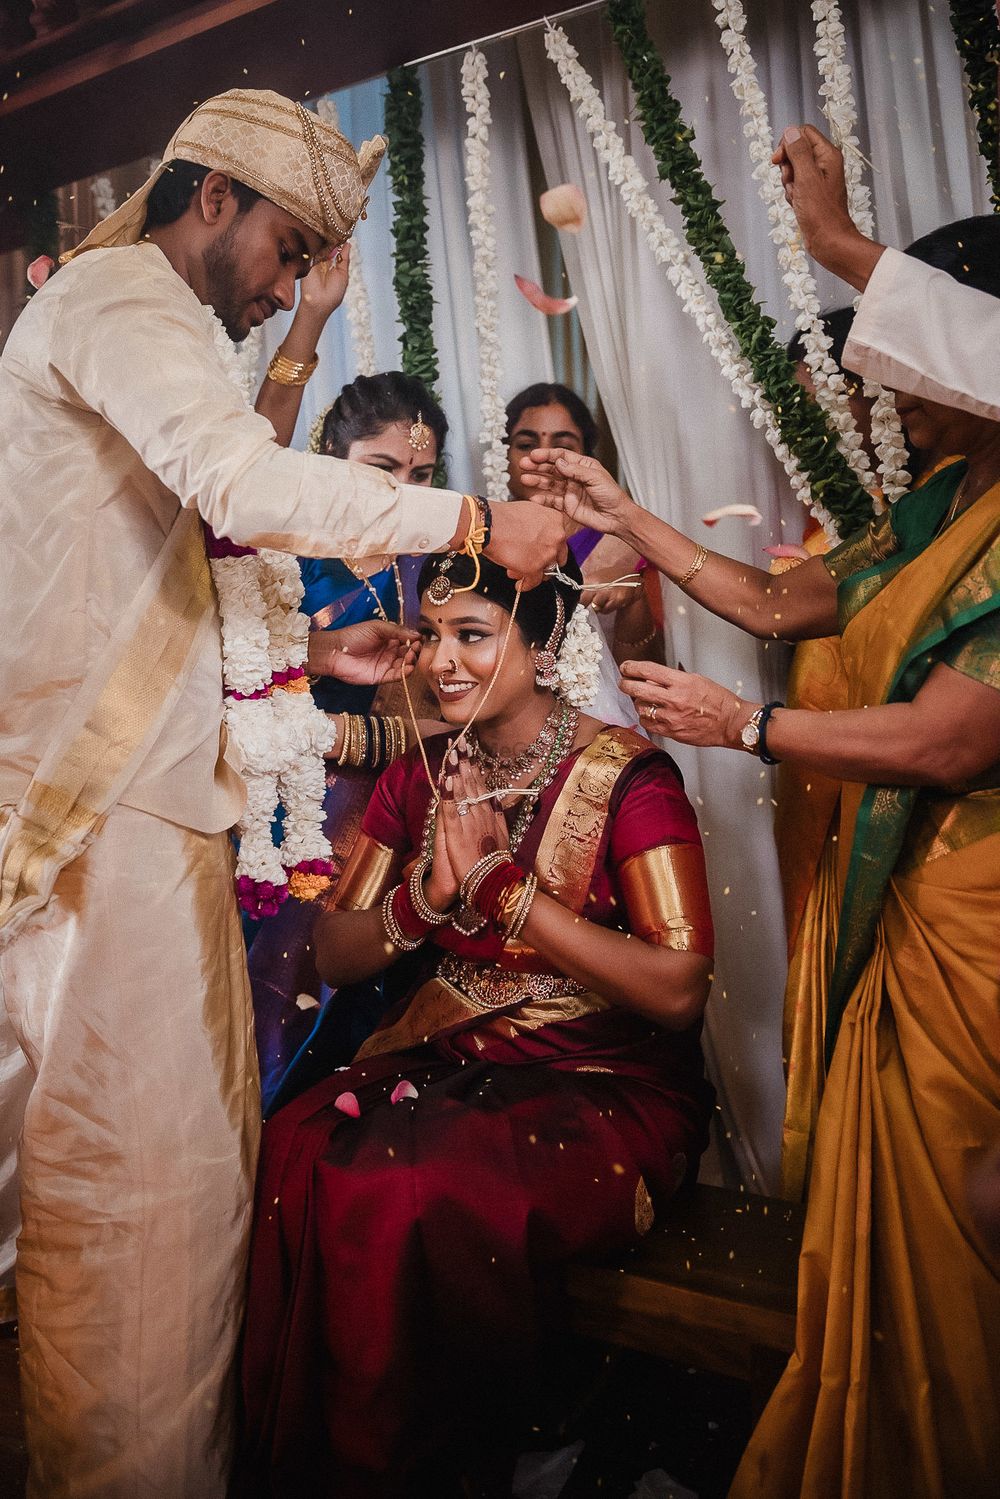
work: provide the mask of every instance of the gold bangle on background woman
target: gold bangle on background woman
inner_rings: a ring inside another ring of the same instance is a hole
[[[681,578],[676,580],[676,586],[683,589],[688,585],[702,568],[709,554],[706,548],[701,544],[697,544],[695,556],[691,565]]]
[[[280,385],[300,387],[306,384],[319,365],[318,355],[314,355],[311,360],[298,362],[286,358],[279,349],[271,359],[266,374],[267,379]]]
[[[378,770],[391,763],[406,752],[406,727],[400,715],[378,715],[372,716],[344,713],[342,717],[342,739],[336,762],[339,767]]]

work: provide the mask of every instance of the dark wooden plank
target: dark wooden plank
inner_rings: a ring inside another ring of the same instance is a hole
[[[544,15],[543,0],[382,0],[377,6],[366,0],[206,0],[168,14],[136,8],[141,23],[133,29],[127,4],[121,10],[122,33],[109,39],[99,31],[100,44],[61,59],[38,74],[0,72],[0,161],[4,166],[0,207],[0,250],[21,242],[27,206],[40,192],[159,152],[195,102],[231,87],[268,87],[295,98],[307,98],[381,74],[398,64]]]

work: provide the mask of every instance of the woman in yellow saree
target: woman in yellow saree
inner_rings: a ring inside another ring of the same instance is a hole
[[[911,440],[925,448],[933,425],[943,449],[966,454],[852,540],[784,575],[778,604],[768,575],[711,554],[626,503],[592,464],[551,451],[532,455],[541,484],[586,524],[611,525],[700,603],[757,634],[799,639],[840,632],[849,704],[838,713],[755,705],[700,677],[636,662],[623,667],[630,690],[659,729],[686,743],[748,749],[843,781],[836,865],[830,872],[838,908],[836,960],[826,1001],[827,1081],[819,1113],[800,1272],[796,1349],[737,1472],[730,1499],[892,1499],[896,1497],[983,1499],[994,1492],[1000,1465],[1000,1287],[996,1243],[988,1243],[969,1208],[968,1172],[1000,1135],[1000,425],[907,396],[898,403]],[[987,228],[981,289],[993,289],[1000,260],[1000,221]],[[953,235],[957,261],[974,259]]]

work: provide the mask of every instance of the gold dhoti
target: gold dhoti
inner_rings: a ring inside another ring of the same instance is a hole
[[[24,1402],[31,1459],[29,1494],[35,1499],[220,1499],[227,1490],[233,1435],[233,1356],[240,1323],[259,1122],[259,1094],[244,950],[232,885],[232,853],[227,834],[201,834],[119,806],[87,849],[60,873],[51,898],[0,955],[0,991],[35,1076],[25,1115],[21,1154],[22,1220],[17,1269]]]

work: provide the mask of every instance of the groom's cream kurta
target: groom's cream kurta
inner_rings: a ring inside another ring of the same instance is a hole
[[[204,309],[154,245],[91,251],[59,272],[33,299],[10,335],[0,366],[0,886],[30,893],[0,936],[1,997],[34,1077],[22,1137],[22,1224],[17,1279],[33,1499],[223,1499],[232,1444],[231,1367],[240,1314],[259,1112],[249,995],[227,833],[242,809],[242,783],[223,755],[220,626],[196,538],[197,510],[217,533],[238,542],[321,556],[440,550],[459,527],[460,497],[397,486],[378,470],[278,449],[268,422],[246,412],[218,359]],[[38,785],[49,801],[108,722],[119,725],[88,769],[92,785],[106,772],[107,808],[79,838],[80,849],[50,882],[39,874]],[[150,691],[136,639],[170,689]],[[191,578],[171,589],[178,537]]]

